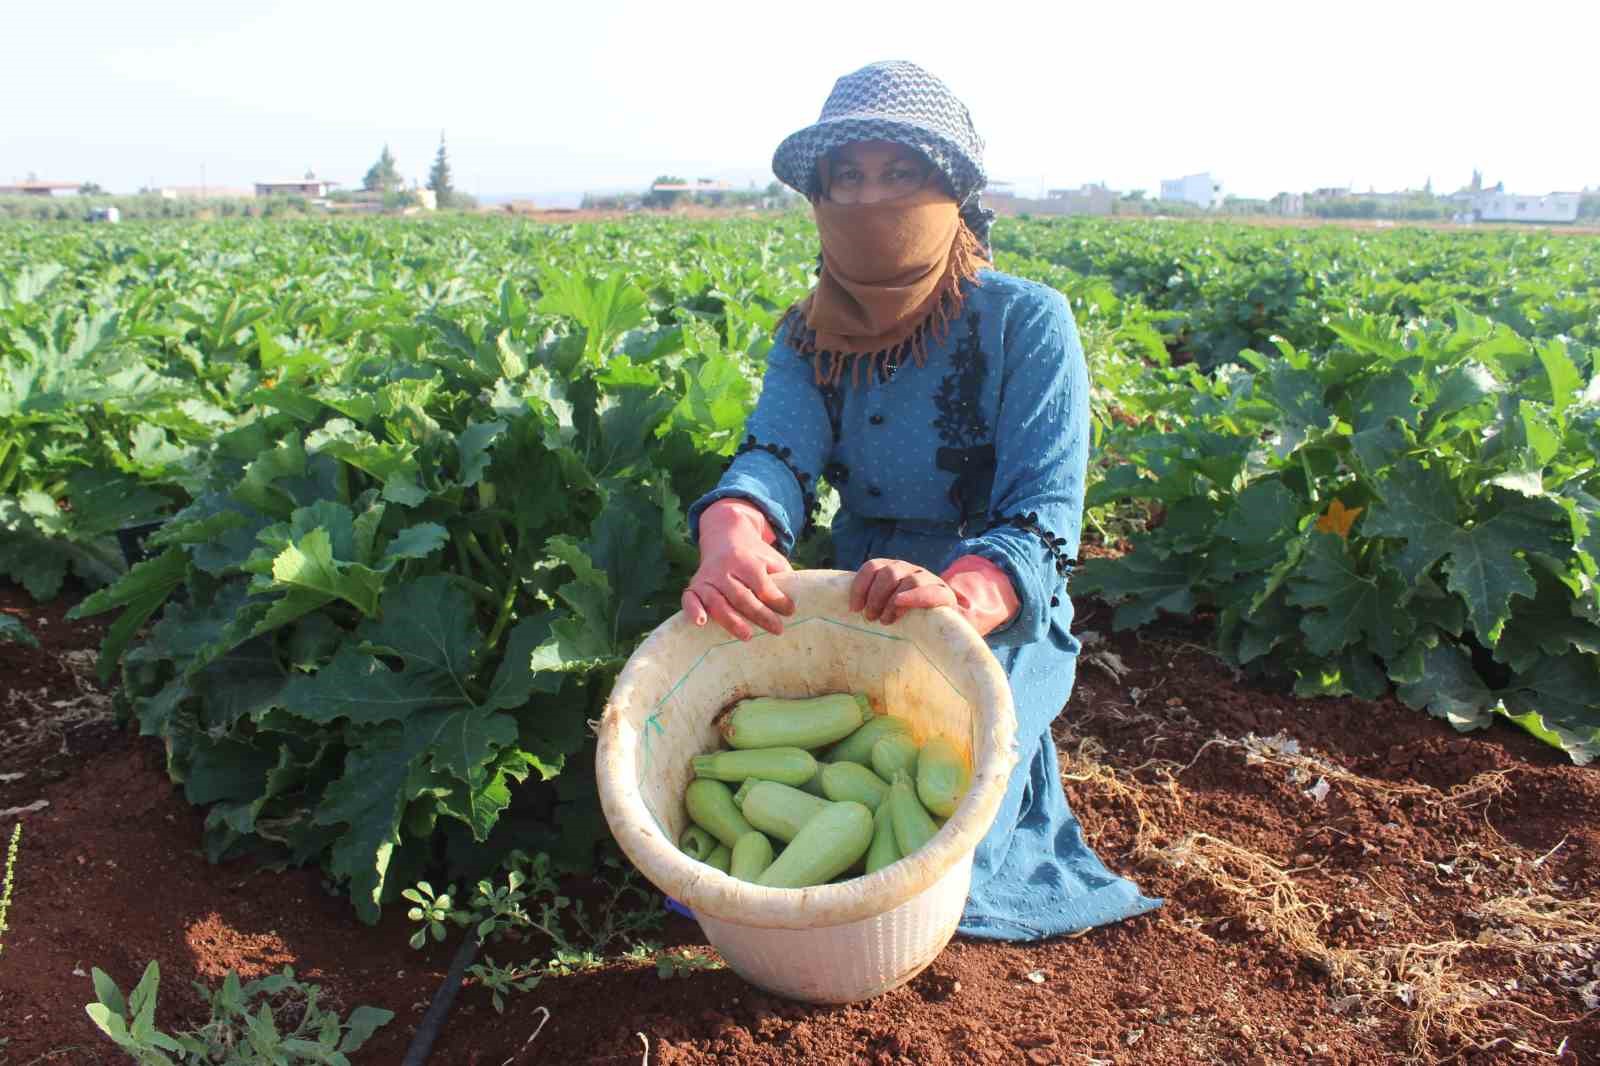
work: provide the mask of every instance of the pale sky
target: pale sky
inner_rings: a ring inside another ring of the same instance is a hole
[[[443,129],[458,188],[485,196],[642,187],[660,173],[767,183],[772,151],[785,135],[815,120],[835,78],[876,59],[911,59],[942,78],[967,104],[987,148],[989,176],[1029,189],[1105,181],[1114,188],[1158,191],[1160,180],[1208,170],[1233,194],[1256,197],[1329,185],[1450,191],[1467,182],[1474,167],[1518,194],[1600,186],[1596,71],[1600,1],[1534,0],[1480,6],[1433,0],[1140,3],[848,2],[511,2],[341,3],[336,0],[152,0],[142,3],[7,3],[0,40],[0,179],[92,180],[117,193],[150,183],[236,186],[305,172],[356,186],[387,141],[406,177],[424,180]]]

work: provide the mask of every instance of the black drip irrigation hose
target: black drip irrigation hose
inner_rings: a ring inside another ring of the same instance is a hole
[[[462,983],[466,969],[471,965],[482,943],[474,929],[468,932],[453,958],[445,979],[432,998],[429,1008],[422,1019],[402,1061],[401,1066],[424,1066],[449,1013]]]

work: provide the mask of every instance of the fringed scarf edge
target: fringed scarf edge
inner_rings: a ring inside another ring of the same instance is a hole
[[[977,237],[963,219],[958,226],[946,272],[939,284],[932,309],[898,342],[873,350],[849,351],[817,350],[816,331],[806,326],[806,317],[814,292],[799,300],[786,311],[778,326],[777,336],[791,345],[800,356],[812,359],[816,384],[837,386],[842,379],[846,363],[850,365],[851,387],[859,384],[862,365],[866,364],[869,382],[874,375],[882,379],[886,370],[902,365],[908,356],[919,367],[925,364],[929,338],[938,344],[947,334],[950,323],[959,317],[964,298],[961,287],[964,281],[978,286],[978,272],[990,264]]]

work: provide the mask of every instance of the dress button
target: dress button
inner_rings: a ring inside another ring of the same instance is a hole
[[[877,486],[869,486],[868,490],[868,495],[872,497],[881,497],[883,493],[881,488]]]
[[[884,417],[880,414],[874,414],[869,417],[869,423],[873,425],[881,425],[884,421]]]

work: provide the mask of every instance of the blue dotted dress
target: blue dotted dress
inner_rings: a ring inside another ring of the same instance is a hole
[[[985,269],[944,339],[928,344],[926,363],[884,372],[834,386],[816,384],[812,362],[782,340],[770,350],[760,402],[747,422],[745,441],[716,488],[689,508],[691,532],[705,506],[725,497],[748,499],[766,514],[786,554],[811,521],[817,476],[826,477],[842,497],[832,528],[837,567],[851,571],[872,557],[900,558],[939,573],[958,557],[976,553],[1008,573],[1021,602],[1017,616],[986,638],[1013,686],[1021,757],[993,826],[976,851],[972,887],[959,931],[1008,941],[1041,939],[1144,913],[1161,905],[1105,866],[1089,847],[1065,797],[1050,726],[1071,694],[1080,644],[1070,631],[1074,611],[1065,585],[1079,541],[1089,437],[1089,380],[1080,340],[1066,300],[1052,288]]]

